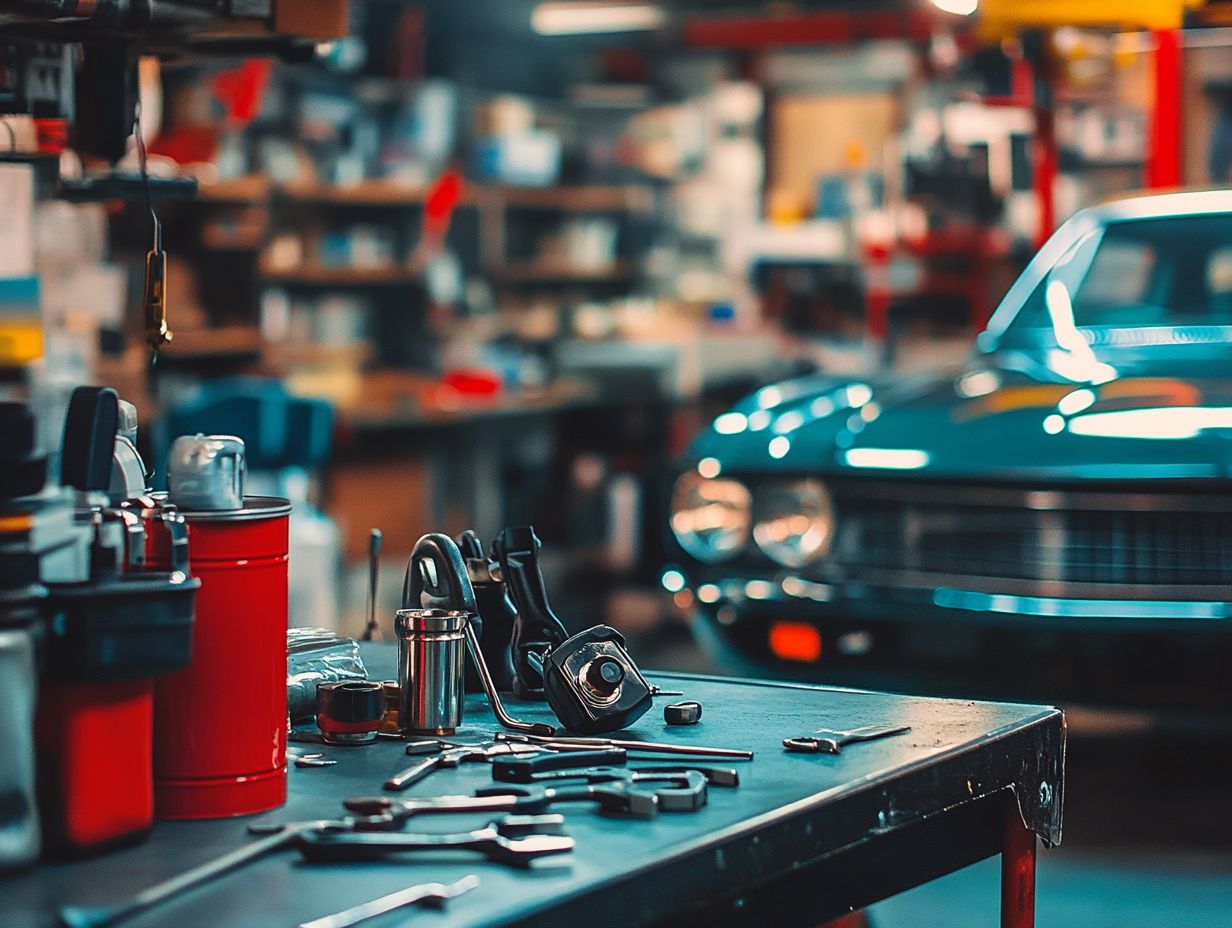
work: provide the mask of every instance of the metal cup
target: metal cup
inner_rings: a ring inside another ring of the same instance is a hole
[[[399,715],[402,731],[406,733],[452,734],[461,724],[463,716],[466,630],[472,614],[464,611],[436,609],[403,609],[396,612],[395,625],[399,654],[398,673],[400,689]]]

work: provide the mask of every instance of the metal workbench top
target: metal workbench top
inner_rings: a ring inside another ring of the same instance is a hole
[[[636,724],[629,737],[753,749],[755,760],[738,763],[742,783],[737,789],[710,787],[708,806],[696,813],[662,813],[653,820],[621,820],[602,816],[585,805],[563,807],[576,852],[537,862],[528,873],[461,855],[394,863],[307,864],[295,850],[280,852],[123,923],[138,928],[153,926],[251,928],[297,924],[413,884],[476,873],[482,884],[440,912],[410,908],[374,921],[376,928],[398,925],[618,925],[732,921],[756,924],[815,924],[1001,851],[1010,789],[1027,827],[1050,844],[1060,840],[1065,727],[1061,712],[1047,707],[921,698],[798,685],[649,673],[649,679],[704,703],[704,718],[696,727],[665,726],[660,703]],[[109,904],[248,841],[247,819],[158,823],[146,844],[86,861],[51,865],[0,880],[0,923],[7,928],[52,925],[57,906]],[[400,743],[385,741],[362,747],[292,746],[327,753],[336,767],[291,769],[288,805],[258,818],[290,821],[336,817],[348,796],[380,794],[383,779],[409,764]],[[824,727],[846,729],[869,724],[911,725],[908,734],[849,746],[838,756],[785,753],[780,740]],[[405,793],[408,797],[464,793],[491,782],[487,765],[473,764],[435,773]],[[489,739],[495,727],[485,699],[469,696],[459,741]],[[409,831],[455,831],[481,824],[491,816],[432,816],[415,820]],[[531,720],[551,720],[545,705],[512,702],[513,711]],[[387,654],[369,652],[368,665],[380,676]]]

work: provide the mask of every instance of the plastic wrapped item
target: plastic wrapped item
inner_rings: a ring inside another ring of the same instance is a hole
[[[331,630],[323,628],[291,628],[287,632],[288,668],[287,672],[288,712],[292,723],[307,721],[315,716],[317,684],[345,680],[366,680],[369,676],[360,656],[357,640],[341,637]]]

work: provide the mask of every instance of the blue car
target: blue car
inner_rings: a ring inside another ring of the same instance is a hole
[[[854,381],[819,374],[766,386],[721,415],[693,442],[672,491],[670,530],[677,558],[663,573],[664,585],[692,604],[700,637],[714,646],[793,676],[888,688],[1188,709],[1229,709],[1232,648],[1232,190],[1135,197],[1079,212],[1055,232],[1008,291],[963,368],[909,377],[889,375]]]

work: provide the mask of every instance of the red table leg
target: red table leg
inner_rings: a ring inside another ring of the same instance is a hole
[[[1002,876],[1001,893],[1001,928],[1035,928],[1035,891],[1037,842],[1035,833],[1024,826],[1015,797],[1011,793],[1006,802],[1003,829]]]

